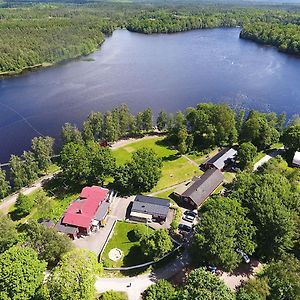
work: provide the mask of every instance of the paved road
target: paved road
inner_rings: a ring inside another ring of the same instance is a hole
[[[98,277],[95,286],[97,292],[100,293],[110,290],[123,291],[127,292],[129,300],[140,300],[142,292],[148,287],[153,284],[157,281],[161,279],[168,279],[175,275],[183,269],[189,262],[189,256],[186,250],[180,257],[169,264],[159,269],[147,274],[143,274],[138,276],[133,277],[119,278],[102,278]]]
[[[9,208],[16,202],[19,192],[25,195],[27,195],[37,190],[42,187],[44,181],[51,179],[53,176],[60,172],[59,170],[58,172],[52,173],[54,174],[47,175],[41,178],[32,185],[28,187],[23,188],[18,192],[11,195],[3,199],[1,203],[0,204],[0,210],[5,214],[7,214],[9,212]]]
[[[284,148],[282,147],[280,148],[275,150],[266,155],[256,163],[255,162],[253,170],[255,171],[260,167],[267,162],[272,158],[276,157],[278,155],[282,154],[284,152]]]
[[[102,251],[106,244],[106,242],[111,232],[113,226],[117,218],[116,218],[112,216],[108,216],[107,222],[105,226],[100,228],[96,233],[92,233],[91,235],[83,237],[81,237],[78,239],[73,240],[73,244],[77,247],[87,249],[93,252],[97,255]]]

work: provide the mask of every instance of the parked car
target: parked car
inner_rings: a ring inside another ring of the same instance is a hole
[[[197,217],[198,213],[197,211],[187,210],[183,213],[186,215],[189,215],[195,217],[193,218]]]
[[[213,265],[208,265],[207,268],[208,271],[214,274],[216,273],[217,269],[217,267]]]
[[[183,216],[182,219],[191,223],[193,223],[195,219],[195,217],[187,214]]]
[[[246,253],[241,250],[242,249],[237,248],[236,251],[238,254],[241,254],[239,255],[243,258],[244,262],[248,264],[249,262],[250,264],[250,259]]]
[[[179,224],[178,229],[181,231],[190,232],[192,228],[189,226],[185,224]]]

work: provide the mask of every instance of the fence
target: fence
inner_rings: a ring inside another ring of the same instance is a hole
[[[177,251],[182,247],[183,247],[183,244],[181,244],[178,246],[170,252],[166,254],[157,261],[153,261],[142,264],[137,265],[133,266],[127,267],[114,268],[104,267],[104,270],[113,271],[124,271],[133,270],[145,267],[156,264],[160,262],[166,258],[173,254]]]

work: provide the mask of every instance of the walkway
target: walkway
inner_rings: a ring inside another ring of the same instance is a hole
[[[183,157],[190,163],[198,168],[199,168],[199,164],[193,160],[188,157],[189,156],[183,155],[181,156]]]
[[[115,142],[111,147],[112,150],[114,150],[122,147],[132,143],[144,140],[151,139],[164,136],[166,135],[163,133],[158,133],[158,132],[151,135],[148,135],[141,138],[134,138],[122,139]]]
[[[123,291],[127,292],[129,300],[138,300],[142,299],[141,295],[144,291],[148,287],[156,282],[161,279],[168,279],[175,275],[182,270],[185,266],[189,264],[189,257],[187,251],[186,251],[176,259],[169,264],[159,269],[147,274],[143,274],[138,276],[133,277],[119,278],[114,277],[110,278],[102,278],[98,277],[95,286],[97,292],[100,293],[110,290]]]
[[[0,210],[5,214],[7,214],[8,213],[10,208],[16,201],[19,193],[21,193],[25,195],[27,195],[41,188],[44,182],[54,177],[54,175],[58,174],[61,171],[58,171],[52,174],[48,175],[47,175],[41,178],[33,184],[31,186],[22,188],[21,190],[3,199],[1,203],[0,201]]]
[[[278,155],[282,154],[284,151],[284,147],[282,147],[280,148],[275,150],[266,155],[256,163],[255,162],[253,170],[255,171],[260,167],[267,162],[272,158],[276,157]]]
[[[153,196],[157,195],[161,193],[163,193],[167,191],[175,189],[182,185],[185,185],[191,181],[192,180],[189,180],[182,182],[168,187],[158,191],[148,194],[148,196]]]

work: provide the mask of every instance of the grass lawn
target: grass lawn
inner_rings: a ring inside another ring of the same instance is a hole
[[[157,194],[155,194],[155,197],[161,198],[169,200],[173,201],[172,200],[169,196],[170,195],[176,190],[176,188],[172,188],[174,189],[171,189],[167,191]]]
[[[53,179],[47,184],[43,187],[29,194],[28,196],[35,199],[39,193],[43,193],[44,197],[38,199],[43,199],[42,203],[40,202],[36,203],[33,208],[30,214],[18,220],[15,220],[17,224],[24,223],[30,219],[34,219],[37,220],[41,218],[44,219],[48,218],[54,221],[54,222],[58,221],[62,214],[64,212],[71,202],[75,200],[79,195],[78,191],[66,191],[60,179]],[[9,209],[13,219],[13,213],[15,209],[15,204]]]
[[[231,183],[234,179],[236,177],[236,173],[232,172],[224,172],[224,182],[227,183]]]
[[[201,164],[206,160],[208,159],[208,154],[199,152],[200,153],[194,152],[196,153],[187,154],[187,155],[190,159],[194,161],[200,165]],[[213,157],[215,155],[219,152],[219,149],[217,148],[209,152],[209,157]]]
[[[107,267],[122,267],[131,266],[147,262],[147,258],[145,258],[139,247],[139,242],[137,241],[134,242],[130,240],[130,231],[135,230],[133,229],[139,228],[143,231],[147,232],[147,230],[154,230],[143,224],[136,224],[124,222],[120,222],[118,221],[114,229],[114,233],[106,246],[102,255],[103,264]],[[119,261],[115,262],[109,259],[108,255],[109,251],[114,248],[117,248],[123,251],[123,257]]]
[[[152,191],[153,192],[158,191],[165,188],[179,183],[190,179],[194,176],[202,174],[201,170],[187,161],[186,159],[178,154],[177,150],[170,148],[164,141],[164,137],[154,137],[152,138],[146,139],[128,144],[124,146],[113,151],[115,157],[118,165],[122,165],[132,157],[132,153],[143,147],[152,148],[158,156],[162,158],[163,161],[162,176],[157,185]]]

